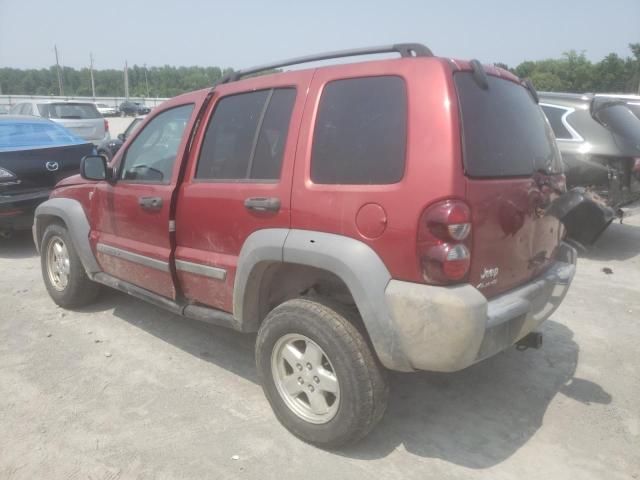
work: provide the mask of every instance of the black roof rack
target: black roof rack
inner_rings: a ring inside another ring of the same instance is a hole
[[[256,73],[283,67],[331,59],[367,55],[386,53],[398,53],[403,57],[432,57],[434,53],[427,47],[418,43],[405,43],[403,44],[397,44],[329,52],[294,58],[241,70],[226,75],[217,83],[227,83],[236,81],[245,76]]]

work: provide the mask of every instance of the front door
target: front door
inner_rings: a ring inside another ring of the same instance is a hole
[[[201,103],[197,98],[187,104],[183,98],[181,103],[174,101],[157,113],[137,131],[135,137],[113,161],[118,174],[115,183],[99,182],[94,194],[92,218],[96,220],[91,234],[92,245],[98,261],[104,272],[166,297],[175,299],[176,293],[170,266],[172,250],[169,223],[171,219],[171,204],[174,190],[178,180],[181,161],[195,117]]]
[[[233,288],[238,257],[247,238],[256,230],[278,228],[285,229],[290,227],[290,205],[291,186],[298,134],[308,88],[313,72],[307,71],[266,80],[259,77],[217,86],[214,100],[209,108],[191,152],[185,179],[179,189],[176,216],[176,272],[183,294],[190,300],[231,312]]]

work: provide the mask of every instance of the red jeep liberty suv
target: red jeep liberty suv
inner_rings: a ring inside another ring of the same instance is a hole
[[[247,332],[257,332],[256,361],[264,392],[280,422],[299,438],[329,448],[362,439],[382,417],[389,397],[385,370],[453,372],[515,345],[532,346],[541,338],[534,330],[560,305],[575,272],[576,252],[563,241],[564,227],[547,209],[565,191],[560,156],[532,86],[504,70],[478,63],[436,57],[421,44],[403,44],[304,57],[233,73],[212,88],[181,95],[154,109],[111,161],[95,155],[84,157],[80,174],[58,183],[49,200],[38,207],[33,228],[47,291],[58,305],[72,308],[93,301],[101,284],[116,288],[183,316]],[[261,71],[330,58],[396,52],[401,57],[241,78]]]

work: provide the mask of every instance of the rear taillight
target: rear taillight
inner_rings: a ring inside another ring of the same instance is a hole
[[[109,132],[109,124],[107,120],[105,118],[104,121],[104,128],[105,132]]]
[[[446,200],[434,204],[428,207],[421,216],[418,228],[417,251],[423,278],[426,282],[440,285],[463,282],[467,278],[471,261],[471,240],[472,228],[470,208],[461,200]]]
[[[640,158],[634,158],[634,162],[632,168],[633,173],[638,174],[640,174]]]

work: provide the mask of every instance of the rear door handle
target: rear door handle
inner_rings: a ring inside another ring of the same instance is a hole
[[[247,210],[254,211],[262,212],[269,211],[275,212],[279,211],[281,204],[280,199],[276,197],[253,197],[245,199],[244,205]]]
[[[158,210],[162,208],[163,202],[161,197],[139,197],[138,202],[140,207],[144,209],[151,210]]]

